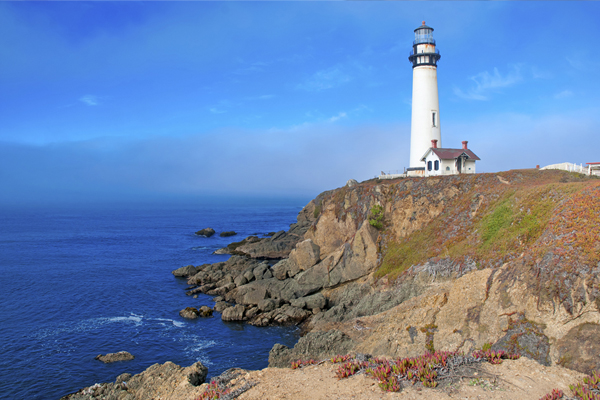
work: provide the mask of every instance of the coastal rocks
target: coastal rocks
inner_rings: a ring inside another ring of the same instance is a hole
[[[215,230],[209,227],[210,228],[205,228],[196,232],[194,233],[199,236],[210,237],[215,234]]]
[[[132,376],[128,374],[121,374],[114,383],[96,384],[90,387],[82,389],[75,393],[62,397],[61,400],[93,400],[97,399],[132,400],[160,399],[179,400],[187,400],[191,398],[197,398],[206,390],[201,385],[205,382],[208,370],[202,363],[198,362],[188,367],[184,368],[171,362],[167,362],[163,364],[155,364],[151,366],[142,373]]]
[[[180,311],[179,314],[182,317],[188,319],[194,319],[198,318],[199,315],[199,311],[195,308],[191,307],[186,307],[186,308]]]
[[[244,254],[237,252],[237,248],[247,244],[257,243],[265,239],[264,238],[260,238],[255,235],[252,235],[238,242],[231,243],[224,248],[216,250],[213,254]]]
[[[279,231],[269,238],[258,240],[260,241],[249,242],[242,244],[235,249],[235,254],[240,254],[245,255],[251,258],[274,259],[280,259],[287,258],[298,242],[304,240],[304,236],[313,223],[316,219],[315,212],[315,201],[311,201],[298,215],[296,224],[291,224],[289,231]]]
[[[172,271],[172,274],[177,277],[187,277],[194,276],[197,272],[196,268],[192,265],[189,265],[182,267]]]
[[[286,368],[290,366],[292,361],[300,359],[304,360],[311,359],[324,359],[329,358],[337,354],[346,354],[350,352],[353,347],[353,342],[351,338],[339,330],[334,329],[329,331],[313,331],[300,338],[297,344],[291,349],[286,346],[279,344],[274,345],[269,354],[269,367]]]
[[[105,355],[100,354],[94,358],[105,363],[109,363],[121,361],[126,361],[133,360],[135,357],[131,354],[129,352],[123,351],[119,351],[121,352],[113,353],[109,353]]]
[[[296,325],[300,323],[310,316],[311,312],[285,303],[284,305],[271,311],[262,313],[259,314],[249,320],[249,324],[256,326],[287,325]],[[257,307],[260,311],[260,307],[269,307],[266,303],[262,303]]]
[[[225,321],[240,321],[244,320],[245,307],[240,304],[235,305],[235,306],[224,309],[222,313],[222,320]]]
[[[189,319],[195,319],[199,317],[208,317],[212,316],[214,310],[207,306],[203,306],[198,309],[191,307],[187,307],[179,312],[179,315],[184,318]]]
[[[220,237],[228,237],[237,235],[238,234],[234,231],[224,231],[219,234]]]
[[[295,248],[290,253],[289,257],[289,261],[297,265],[300,271],[303,271],[308,269],[320,261],[320,247],[314,243],[311,239],[308,239],[298,243]]]
[[[209,317],[213,315],[213,309],[207,306],[201,306],[199,310],[198,310],[200,318],[201,317]]]
[[[214,311],[222,313],[226,308],[232,307],[232,305],[227,302],[223,301],[220,301],[216,302],[214,307]]]

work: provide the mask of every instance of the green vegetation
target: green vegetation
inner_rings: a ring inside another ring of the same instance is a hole
[[[371,208],[370,213],[369,220],[369,224],[379,230],[383,229],[383,219],[384,215],[383,211],[384,211],[382,206],[378,204],[376,204]]]
[[[317,204],[319,205],[316,205],[314,210],[313,212],[313,216],[316,220],[320,214],[321,212],[321,204]]]
[[[555,230],[559,236],[567,228],[569,232],[582,231],[567,237],[587,255],[588,261],[600,260],[597,242],[592,236],[600,234],[600,202],[594,199],[592,188],[584,190],[584,183],[558,183],[554,181],[536,185],[532,184],[512,187],[501,186],[490,193],[472,190],[448,200],[442,214],[405,237],[397,239],[391,238],[386,241],[381,265],[375,277],[387,276],[394,280],[413,265],[417,265],[440,258],[448,258],[457,263],[474,262],[481,267],[500,265],[527,252],[535,258],[551,250],[547,245],[541,247],[537,240],[549,229],[554,216],[559,213],[571,213],[568,219],[560,219],[565,226]],[[486,200],[479,204],[481,196]],[[596,185],[596,193],[600,187]]]

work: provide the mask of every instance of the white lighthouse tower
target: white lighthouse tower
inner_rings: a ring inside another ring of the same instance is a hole
[[[433,140],[437,140],[437,145],[442,148],[441,137],[437,79],[437,63],[440,58],[439,50],[436,49],[436,44],[432,33],[434,29],[426,25],[424,21],[422,25],[415,29],[415,38],[409,60],[413,66],[413,80],[412,103],[410,159],[410,166],[407,170],[409,175],[422,175],[425,169],[422,157],[431,146]]]

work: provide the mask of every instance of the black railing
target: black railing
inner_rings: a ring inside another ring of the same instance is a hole
[[[431,52],[417,53],[417,55],[428,55],[435,54],[439,55],[440,53],[438,49],[436,49],[435,52]],[[411,50],[409,54],[409,58],[410,57],[414,55],[415,55],[414,50]]]

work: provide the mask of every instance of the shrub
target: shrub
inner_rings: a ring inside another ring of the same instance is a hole
[[[372,207],[370,211],[369,224],[379,230],[383,228],[383,216],[384,218],[383,207],[377,204]]]

